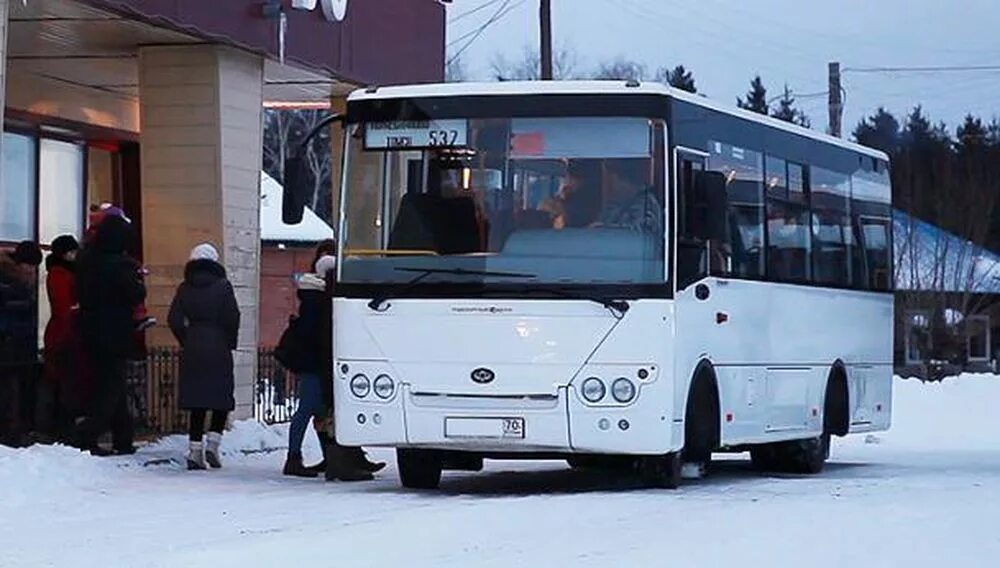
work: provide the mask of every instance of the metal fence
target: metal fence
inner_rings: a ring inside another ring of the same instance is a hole
[[[178,406],[178,389],[180,366],[180,351],[176,348],[151,348],[145,360],[131,362],[128,369],[129,403],[139,431],[158,434],[184,432],[187,427],[187,416]],[[257,420],[267,424],[288,422],[298,405],[297,382],[274,358],[273,350],[261,348],[258,352],[258,372],[254,390],[253,416]]]

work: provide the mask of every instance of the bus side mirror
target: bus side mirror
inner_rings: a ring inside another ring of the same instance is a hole
[[[282,222],[289,225],[296,225],[302,221],[307,200],[303,162],[302,157],[293,156],[286,159],[284,170],[283,185]]]
[[[726,178],[723,173],[712,171],[699,172],[697,181],[698,189],[697,193],[705,200],[706,211],[705,239],[723,243],[727,238],[727,187]]]
[[[334,122],[344,123],[346,117],[342,114],[332,114],[319,122],[304,138],[299,145],[288,158],[286,158],[282,182],[283,188],[282,221],[286,224],[295,225],[301,222],[304,215],[305,205],[311,196],[303,158],[310,143],[317,134]]]

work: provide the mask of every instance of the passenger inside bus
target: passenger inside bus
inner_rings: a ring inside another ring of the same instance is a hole
[[[591,226],[627,228],[653,235],[663,235],[663,206],[649,183],[648,160],[609,160],[606,164],[607,182],[604,188],[604,205],[599,220]]]

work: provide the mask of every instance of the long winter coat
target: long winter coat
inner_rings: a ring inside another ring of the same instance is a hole
[[[182,347],[179,393],[179,407],[186,409],[233,410],[235,406],[234,395],[234,365],[232,352],[236,349],[240,322],[240,314],[233,288],[227,278],[225,270],[219,263],[209,260],[195,260],[188,263],[185,269],[185,280],[179,287],[172,303],[168,318],[170,329]]]
[[[73,309],[77,304],[77,300],[75,267],[72,263],[62,259],[50,256],[46,263],[47,271],[46,286],[50,307],[50,318],[46,326],[44,336],[44,345],[46,351],[61,349],[68,341],[71,328],[71,321]]]
[[[77,290],[80,308],[80,328],[91,355],[97,357],[125,358],[134,352],[134,328],[133,315],[135,308],[145,300],[146,292],[140,273],[140,265],[126,254],[132,240],[131,228],[126,221],[116,217],[105,220],[98,229],[93,241],[81,253],[77,271]]]

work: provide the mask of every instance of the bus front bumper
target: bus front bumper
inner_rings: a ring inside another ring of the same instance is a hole
[[[682,426],[670,418],[668,409],[656,408],[655,397],[647,397],[645,406],[641,398],[629,406],[592,406],[584,404],[572,386],[559,388],[556,395],[521,397],[475,397],[414,393],[404,384],[390,401],[361,401],[342,391],[338,392],[335,411],[337,439],[343,445],[423,448],[488,453],[561,453],[658,455],[678,450],[681,446]]]

